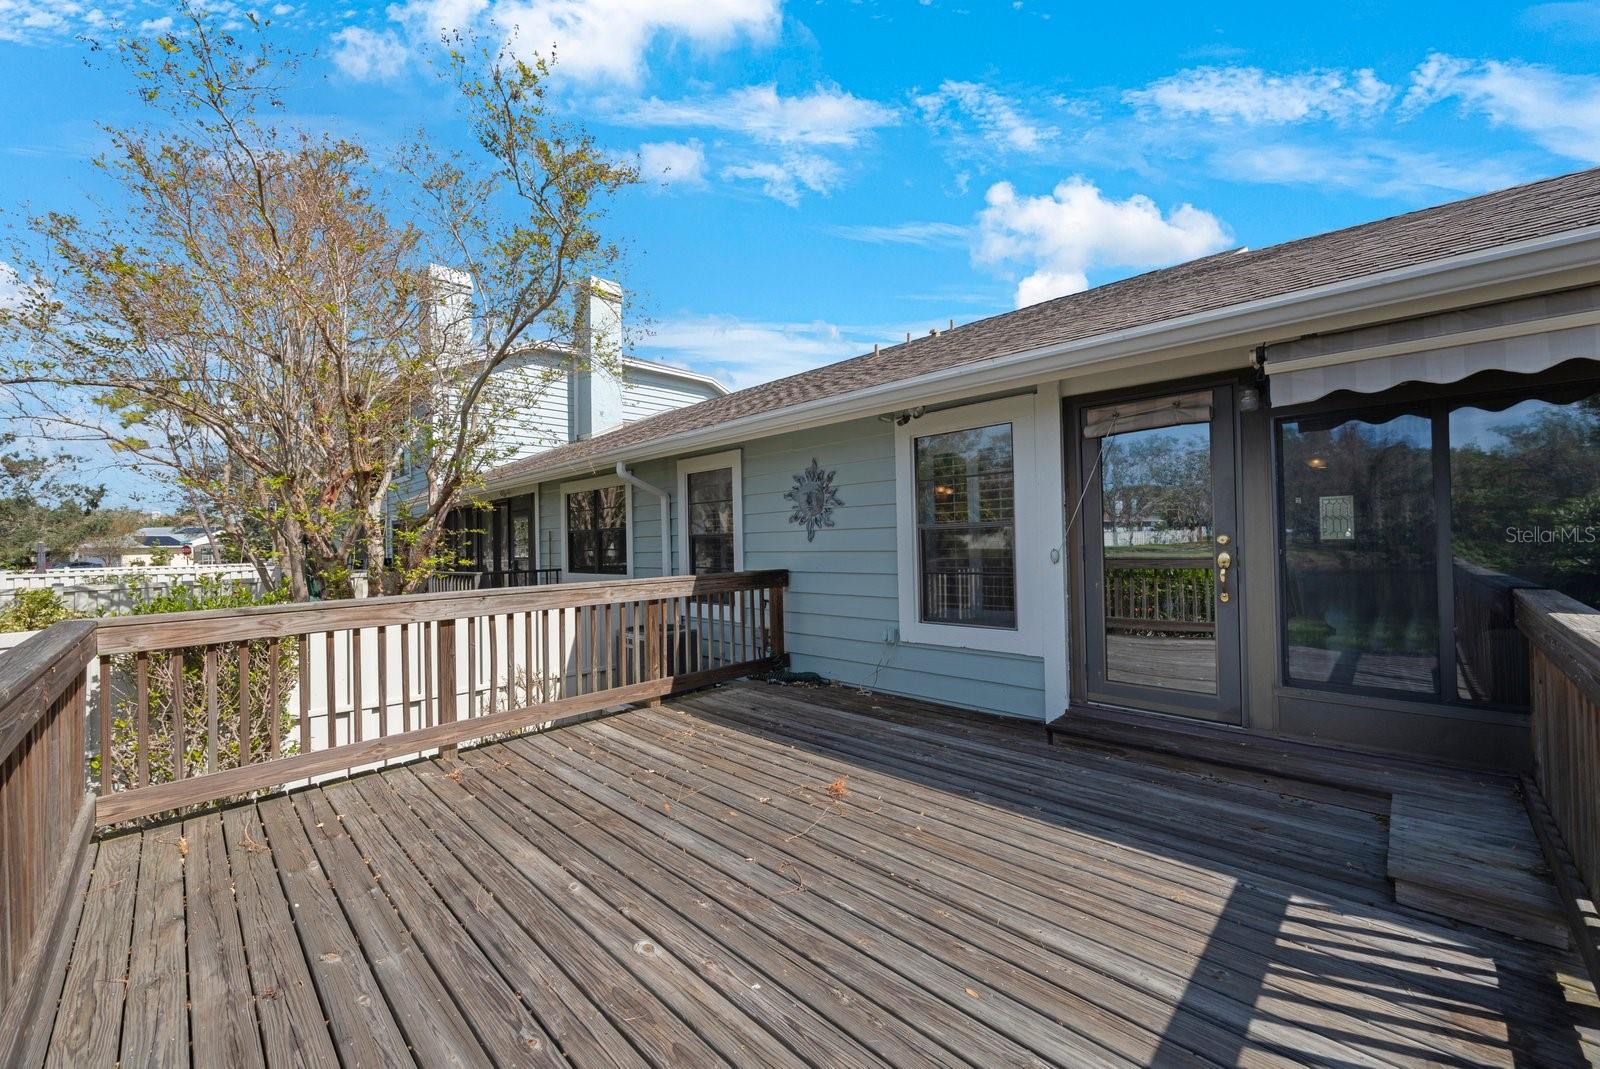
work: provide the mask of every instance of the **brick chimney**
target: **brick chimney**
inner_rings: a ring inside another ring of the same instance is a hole
[[[619,426],[623,421],[623,397],[620,362],[622,357],[622,311],[623,291],[617,283],[592,276],[575,286],[576,307],[574,342],[586,365],[570,372],[570,415],[572,440],[588,439]]]

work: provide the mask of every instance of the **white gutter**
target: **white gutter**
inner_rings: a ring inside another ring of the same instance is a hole
[[[876,414],[924,401],[940,389],[985,390],[1047,380],[1069,370],[1116,359],[1151,354],[1159,350],[1212,342],[1243,334],[1253,338],[1249,346],[1289,340],[1305,333],[1292,328],[1318,317],[1376,311],[1399,304],[1576,269],[1593,269],[1600,260],[1600,226],[1590,226],[1188,315],[1169,320],[981,360],[906,379],[726,421],[618,449],[631,462],[711,449],[799,429]],[[493,482],[494,490],[595,473],[606,465],[596,457]]]
[[[673,574],[672,569],[670,534],[670,495],[665,491],[635,476],[623,461],[617,461],[615,465],[615,473],[624,483],[653,495],[658,499],[660,511],[660,527],[661,573],[664,577]]]

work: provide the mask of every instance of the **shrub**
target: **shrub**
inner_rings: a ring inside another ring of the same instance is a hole
[[[224,642],[208,647],[190,647],[177,653],[123,654],[112,657],[112,717],[110,754],[113,781],[122,788],[138,784],[138,698],[141,676],[148,696],[146,763],[150,785],[174,779],[174,672],[182,672],[183,775],[194,776],[240,765],[240,649],[248,649],[248,667],[244,679],[249,711],[248,736],[251,755],[267,754],[275,736],[284,755],[297,750],[289,736],[297,722],[287,709],[299,673],[297,649],[294,639],[263,639],[242,643]],[[284,603],[290,599],[286,586],[258,595],[248,583],[207,578],[190,587],[181,587],[136,603],[132,616]],[[207,649],[216,651],[208,678]],[[99,757],[91,762],[94,775],[99,776]],[[226,640],[226,628],[219,625],[217,638]]]
[[[66,605],[55,591],[47,589],[17,591],[9,605],[0,614],[0,633],[40,630],[62,621],[83,618],[85,614],[72,609]]]

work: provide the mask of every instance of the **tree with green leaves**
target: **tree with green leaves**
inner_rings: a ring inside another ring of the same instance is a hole
[[[35,563],[35,546],[43,545],[50,559],[66,558],[82,546],[93,555],[95,547],[119,545],[140,525],[140,515],[133,510],[104,507],[105,486],[77,482],[73,460],[63,455],[41,456],[18,447],[15,434],[0,434],[0,567],[29,568]]]
[[[572,353],[571,287],[614,263],[618,250],[601,235],[606,201],[637,175],[602,152],[582,129],[557,120],[545,95],[549,65],[456,39],[441,72],[455,91],[474,145],[460,153],[435,149],[423,133],[393,161],[380,161],[360,142],[289,123],[282,101],[301,69],[297,58],[274,47],[268,22],[254,19],[239,33],[188,5],[181,29],[118,47],[150,116],[140,125],[105,129],[111,147],[96,163],[121,191],[122,204],[91,217],[59,209],[30,218],[0,255],[18,272],[20,297],[0,311],[0,378],[22,413],[51,419],[164,471],[207,523],[264,571],[269,557],[281,561],[296,599],[307,598],[312,580],[331,593],[347,588],[350,563],[364,558],[375,590],[414,590],[452,559],[445,523],[453,510],[479,504],[484,475],[498,460],[492,428],[510,410],[537,398],[491,388],[495,371],[525,349]],[[401,497],[391,567],[384,553],[386,502]],[[568,361],[620,359],[620,354],[597,354]]]

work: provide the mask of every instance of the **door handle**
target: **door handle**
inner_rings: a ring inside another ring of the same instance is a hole
[[[1218,581],[1220,586],[1226,586],[1229,569],[1233,562],[1231,554],[1226,551],[1222,551],[1217,556],[1216,561],[1219,571]]]

